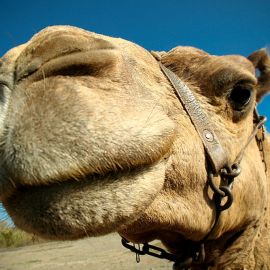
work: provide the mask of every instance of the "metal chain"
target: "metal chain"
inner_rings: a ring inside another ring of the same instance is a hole
[[[193,257],[184,258],[178,255],[173,254],[166,251],[162,248],[146,243],[142,244],[142,249],[140,248],[136,248],[136,247],[132,242],[132,244],[127,240],[123,238],[122,239],[122,245],[128,249],[136,254],[136,260],[139,255],[149,255],[156,258],[165,259],[174,262],[174,269],[189,269],[189,267],[192,263],[195,264],[199,264],[203,262],[205,258],[205,254],[204,245],[203,243],[199,245],[199,246],[194,253]]]
[[[157,258],[170,260],[175,262],[179,260],[179,256],[167,252],[163,249],[159,247],[146,243],[142,244],[142,248],[135,248],[137,247],[132,244],[128,244],[131,243],[127,240],[123,238],[122,237],[121,243],[122,241],[122,245],[131,251],[139,255],[146,255],[146,254]]]
[[[241,169],[239,165],[235,163],[231,167],[227,167],[221,170],[220,174],[221,180],[221,182],[219,187],[215,185],[214,179],[214,175],[211,171],[208,173],[209,179],[208,183],[214,194],[214,198],[216,209],[220,211],[223,211],[227,209],[232,205],[233,201],[232,189],[234,180],[241,172]],[[222,199],[227,197],[227,201],[222,206]]]

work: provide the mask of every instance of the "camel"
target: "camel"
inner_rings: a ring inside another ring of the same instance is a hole
[[[215,56],[193,47],[177,47],[167,52],[150,52],[131,42],[98,34],[70,26],[51,26],[36,34],[26,43],[10,50],[1,58],[0,67],[1,102],[0,135],[1,146],[0,151],[0,199],[17,227],[45,238],[62,240],[96,236],[117,232],[127,241],[135,243],[146,243],[155,239],[161,240],[167,251],[180,257],[189,249],[208,235],[205,241],[205,257],[202,262],[189,264],[190,269],[270,269],[269,196],[270,184],[267,173],[269,169],[269,139],[266,135],[263,142],[253,138],[245,149],[240,165],[241,173],[229,187],[233,196],[233,204],[221,213],[213,229],[217,213],[213,192],[209,185],[209,163],[204,144],[185,108],[176,95],[173,85],[161,69],[160,63],[173,73],[190,89],[206,115],[228,158],[228,164],[232,164],[252,133],[255,106],[270,89],[270,60],[266,50],[262,49],[253,53],[248,58],[238,55]],[[221,175],[217,170],[213,181],[218,185],[221,181]],[[256,77],[256,68],[260,74]]]

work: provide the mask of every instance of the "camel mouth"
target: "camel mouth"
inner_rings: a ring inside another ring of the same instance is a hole
[[[106,234],[123,228],[137,219],[153,201],[163,186],[165,175],[165,162],[164,160],[155,164],[119,172],[112,172],[105,175],[91,174],[85,176],[80,179],[67,179],[62,182],[58,182],[51,184],[31,185],[22,185],[15,189],[11,196],[2,201],[4,206],[11,217],[15,225],[22,229],[50,239],[76,239],[88,236],[94,236]]]

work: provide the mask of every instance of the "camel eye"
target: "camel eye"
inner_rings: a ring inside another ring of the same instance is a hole
[[[252,94],[252,89],[247,87],[239,86],[235,86],[232,90],[229,96],[229,100],[234,110],[238,111],[242,111],[250,102]]]

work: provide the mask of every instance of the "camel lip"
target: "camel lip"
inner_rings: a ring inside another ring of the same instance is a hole
[[[96,236],[109,233],[116,231],[134,221],[138,218],[153,201],[162,188],[164,183],[165,169],[165,162],[159,162],[145,167],[141,167],[130,170],[111,172],[105,175],[92,174],[83,177],[83,181],[77,181],[80,179],[68,179],[63,182],[57,182],[52,184],[30,185],[21,185],[16,188],[10,196],[4,199],[3,204],[15,225],[24,230],[35,233],[43,237],[53,239],[76,239],[87,236]],[[144,182],[147,178],[148,183]]]
[[[51,179],[46,183],[33,183],[29,184],[21,183],[15,185],[13,181],[12,182],[12,188],[7,191],[4,195],[0,196],[0,202],[2,201],[3,203],[10,198],[16,195],[17,192],[21,192],[37,188],[45,188],[49,187],[58,186],[58,187],[70,184],[77,184],[90,182],[88,183],[90,184],[95,181],[102,181],[102,178],[115,177],[116,177],[117,173],[115,171],[114,173],[110,172],[105,174],[91,173],[78,177],[62,178],[61,180]]]
[[[94,182],[101,183],[105,183],[112,182],[117,179],[123,177],[123,175],[129,175],[138,173],[141,169],[141,171],[155,165],[162,161],[166,162],[168,158],[167,154],[162,157],[154,161],[147,163],[142,163],[138,165],[133,165],[133,167],[121,166],[119,165],[106,170],[105,169],[94,172],[80,172],[80,175],[76,176],[67,177],[65,176],[57,178],[42,179],[39,183],[37,179],[33,182],[31,178],[29,178],[29,185],[26,180],[22,181],[20,178],[16,178],[15,173],[13,177],[10,177],[7,172],[5,175],[5,168],[3,168],[3,175],[0,175],[0,202],[4,203],[7,200],[15,195],[19,191],[37,188],[44,188],[56,186],[62,186],[66,185],[71,184],[89,183],[90,186]]]
[[[30,190],[52,187],[63,187],[68,185],[72,185],[79,186],[82,184],[87,185],[92,185],[96,183],[100,184],[107,183],[115,181],[122,176],[135,173],[142,168],[140,167],[136,167],[131,169],[122,169],[109,171],[105,173],[92,172],[76,177],[62,178],[61,180],[57,179],[50,179],[45,183],[32,182],[31,184],[19,183],[14,184],[16,181],[9,181],[9,187],[2,193],[0,193],[0,202],[4,203],[19,192],[24,192]],[[1,189],[1,184],[0,187]]]

